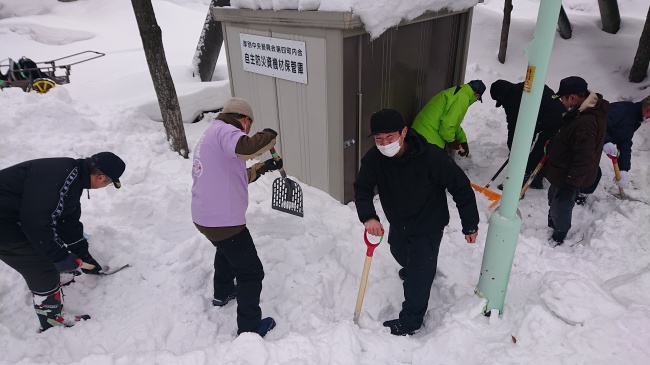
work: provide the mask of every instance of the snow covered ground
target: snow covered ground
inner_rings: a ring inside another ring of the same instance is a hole
[[[498,364],[645,364],[650,356],[650,162],[650,126],[644,124],[636,134],[628,194],[644,202],[621,201],[614,198],[613,171],[606,156],[600,161],[604,175],[599,188],[585,206],[575,208],[573,227],[564,246],[553,249],[547,243],[545,191],[529,191],[520,205],[523,223],[502,318],[482,316],[483,301],[474,295],[491,211],[487,200],[477,196],[481,218],[478,244],[468,245],[464,241],[456,210],[450,205],[452,219],[444,235],[424,329],[413,337],[392,337],[381,322],[396,317],[403,299],[398,267],[384,242],[375,251],[359,326],[351,322],[364,259],[363,227],[357,220],[354,204],[342,205],[323,192],[301,183],[305,199],[305,219],[270,209],[271,184],[278,174],[268,174],[250,187],[249,226],[266,272],[261,300],[263,315],[274,317],[279,325],[264,339],[250,333],[236,337],[235,304],[215,309],[211,304],[214,247],[194,228],[190,216],[191,162],[168,150],[162,124],[155,121],[155,98],[129,0],[91,0],[63,3],[52,0],[0,0],[0,58],[27,56],[42,61],[93,48],[108,56],[72,67],[71,83],[41,95],[8,88],[0,92],[0,168],[33,158],[58,156],[85,157],[102,150],[114,151],[128,163],[122,188],[91,191],[91,200],[82,199],[84,225],[91,236],[91,252],[100,263],[115,266],[130,262],[132,267],[109,277],[82,276],[64,291],[68,311],[92,314],[92,319],[69,329],[54,329],[39,335],[29,292],[20,275],[0,263],[0,364]],[[556,90],[562,77],[580,75],[609,101],[638,100],[650,94],[650,79],[638,85],[626,82],[648,7],[647,0],[619,0],[623,26],[616,36],[599,31],[600,19],[596,0],[563,0],[574,28],[572,40],[556,39],[546,84]],[[179,96],[192,111],[195,105],[220,107],[229,94],[225,59],[220,59],[213,83],[200,83],[192,75],[190,64],[207,9],[208,0],[153,1]],[[475,8],[466,80],[482,78],[488,86],[498,78],[522,82],[526,64],[522,50],[533,34],[539,0],[516,0],[506,65],[496,60],[504,1],[488,0]],[[484,185],[507,157],[505,115],[485,93],[485,103],[471,106],[464,123],[473,157],[458,161],[473,182]],[[317,4],[335,9],[356,8],[360,0],[285,1],[272,3]],[[185,125],[189,145],[193,147],[211,120],[209,116],[199,123]],[[389,18],[376,18],[375,24],[389,24]]]

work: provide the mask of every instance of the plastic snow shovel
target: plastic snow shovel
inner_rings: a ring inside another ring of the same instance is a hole
[[[509,161],[509,157],[502,165],[487,184],[482,187],[478,185],[471,183],[471,186],[477,191],[481,193],[487,197],[491,201],[497,200],[501,198],[501,194],[488,189],[489,187],[499,175],[503,170]]]
[[[380,244],[383,239],[384,235],[384,231],[382,229],[382,235],[379,241],[375,244],[370,242],[367,237],[367,230],[364,230],[364,239],[367,249],[361,281],[354,314],[354,323],[357,324],[360,315],[368,277],[370,267],[375,248]]]
[[[275,179],[272,186],[272,208],[284,212],[301,217],[303,217],[303,195],[301,187],[294,181],[288,178],[283,168],[279,169],[281,177]],[[279,160],[280,158],[276,152],[275,148],[271,148],[270,152],[275,160]]]
[[[544,154],[542,158],[535,168],[531,173],[529,177],[523,186],[520,192],[520,199],[523,199],[525,193],[545,163],[547,159],[546,146],[544,148]],[[490,209],[494,207],[500,202],[501,196],[499,196],[499,199],[495,200],[489,207]]]

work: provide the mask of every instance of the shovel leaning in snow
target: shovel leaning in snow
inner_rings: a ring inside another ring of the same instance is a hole
[[[360,315],[368,277],[370,267],[375,248],[380,244],[383,238],[384,231],[382,229],[382,235],[379,241],[375,244],[370,242],[367,237],[367,230],[364,230],[364,239],[367,249],[361,281],[355,309],[353,321],[356,325],[358,323],[358,319]]]
[[[522,199],[525,193],[545,163],[547,159],[546,146],[544,148],[544,154],[542,158],[538,164],[532,172],[521,189],[520,194],[520,199]],[[501,196],[492,203],[489,207],[490,209],[494,207],[500,202]]]
[[[279,169],[281,177],[275,179],[272,186],[272,208],[284,212],[301,217],[303,217],[303,195],[302,190],[298,183],[288,178],[283,168]],[[280,158],[276,152],[275,148],[271,148],[270,152],[275,160],[279,160]]]
[[[470,183],[473,188],[487,197],[491,201],[497,200],[497,201],[501,198],[501,194],[488,189],[489,187],[499,175],[508,163],[509,161],[509,157],[502,165],[487,184],[482,187],[473,183]]]

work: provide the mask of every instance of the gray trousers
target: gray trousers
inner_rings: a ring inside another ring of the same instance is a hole
[[[571,228],[572,212],[579,189],[573,189],[564,187],[560,188],[551,184],[548,190],[548,199],[549,209],[548,216],[553,225],[556,232],[567,232]]]

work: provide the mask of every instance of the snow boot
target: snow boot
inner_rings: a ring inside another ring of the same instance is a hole
[[[566,237],[568,232],[566,232],[554,231],[551,237],[552,242],[550,243],[554,243],[557,246],[563,244],[564,240]]]
[[[260,324],[256,330],[252,331],[238,331],[238,335],[245,332],[251,332],[259,334],[261,337],[265,337],[266,334],[274,328],[275,328],[276,324],[275,320],[271,317],[267,317],[262,319]]]
[[[78,321],[90,319],[90,315],[70,315],[63,312],[62,292],[59,287],[55,292],[45,295],[40,295],[33,293],[33,304],[41,326],[38,332],[42,332],[52,327],[58,326],[73,327]]]
[[[584,194],[579,192],[576,197],[575,199],[575,203],[582,206],[586,204],[587,196],[587,194]]]
[[[407,275],[406,270],[405,268],[401,268],[398,272],[398,275],[401,280],[405,280],[405,279]]]
[[[413,335],[419,330],[421,326],[418,326],[417,328],[404,325],[398,318],[393,320],[385,321],[383,324],[384,327],[389,327],[392,335],[401,336]]]
[[[237,286],[235,285],[232,290],[226,297],[221,299],[214,297],[212,302],[213,306],[222,307],[226,305],[229,301],[236,298],[237,292]]]

